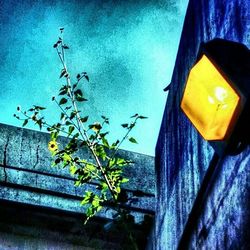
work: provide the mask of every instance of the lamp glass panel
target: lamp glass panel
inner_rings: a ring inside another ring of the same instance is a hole
[[[181,107],[184,112],[203,137],[207,140],[220,140],[224,139],[229,128],[235,121],[233,120],[234,114],[239,104],[240,97],[216,68],[206,55],[203,55],[199,61],[194,66],[191,70],[188,77],[184,93],[181,104]]]

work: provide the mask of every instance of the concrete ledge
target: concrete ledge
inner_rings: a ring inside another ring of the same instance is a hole
[[[77,250],[84,249],[88,250],[93,249],[99,249],[103,250],[108,249],[123,249],[126,244],[124,241],[124,235],[119,232],[109,231],[103,230],[103,225],[108,221],[96,218],[83,227],[83,218],[82,213],[72,213],[56,209],[46,208],[39,206],[39,207],[13,202],[0,201],[0,243],[1,249],[9,250],[26,249],[24,250],[42,249],[57,250],[66,249]],[[135,229],[137,234],[140,239],[141,246],[145,245],[146,237],[139,229]]]
[[[74,186],[74,179],[69,173],[68,169],[51,168],[51,163],[52,159],[47,149],[47,145],[50,139],[49,134],[11,126],[0,124],[0,171],[1,181],[0,200],[12,201],[44,207],[49,207],[74,212],[84,212],[84,207],[79,206],[79,203],[85,190],[95,189],[95,185],[86,185],[79,187]],[[127,151],[120,150],[119,154],[135,162],[134,166],[127,167],[125,173],[131,181],[123,187],[127,189],[129,195],[132,195],[139,191],[143,195],[137,198],[136,202],[130,205],[130,209],[135,214],[137,221],[142,221],[144,214],[154,214],[155,206],[155,201],[154,194],[155,190],[154,169],[154,159],[153,157]],[[111,219],[113,212],[112,208],[98,214],[99,217]],[[90,159],[90,155],[86,150],[82,150],[78,153],[85,159]],[[65,137],[59,137],[59,143],[64,144],[68,141]]]

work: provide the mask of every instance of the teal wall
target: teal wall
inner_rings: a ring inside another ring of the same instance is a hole
[[[67,62],[72,75],[82,71],[87,71],[92,82],[84,87],[89,102],[82,106],[82,111],[92,115],[92,122],[97,120],[103,114],[111,118],[111,129],[115,131],[112,138],[121,137],[124,131],[120,128],[120,124],[125,122],[129,116],[135,113],[139,113],[149,117],[149,119],[140,123],[133,133],[134,137],[138,140],[139,145],[124,144],[122,148],[147,154],[153,155],[166,99],[166,94],[162,90],[170,81],[187,3],[187,0],[169,1],[165,0],[115,1],[116,0],[100,1],[96,0],[92,1],[28,1],[0,0],[0,90],[0,122],[18,126],[22,125],[12,115],[15,111],[17,105],[21,105],[24,109],[29,107],[33,104],[40,104],[49,108],[48,120],[52,121],[59,115],[50,100],[60,85],[58,77],[61,67],[60,63],[52,46],[58,35],[58,27],[65,26],[65,40],[70,46]]]

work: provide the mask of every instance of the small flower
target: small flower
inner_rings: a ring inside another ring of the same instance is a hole
[[[53,153],[57,151],[58,149],[58,145],[56,141],[54,140],[53,140],[48,143],[48,147],[49,151]]]
[[[102,127],[100,123],[96,122],[91,126],[91,128],[92,130],[97,133],[98,132],[99,132]]]

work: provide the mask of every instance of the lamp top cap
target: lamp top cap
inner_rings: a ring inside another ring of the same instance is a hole
[[[236,42],[218,38],[212,40],[205,43],[201,43],[197,59],[198,62],[204,54],[216,65],[218,69],[224,73],[227,77],[229,79],[233,82],[238,85],[239,88],[243,90],[244,93],[248,93],[250,96],[250,88],[249,84],[250,74],[250,51],[246,45]]]

